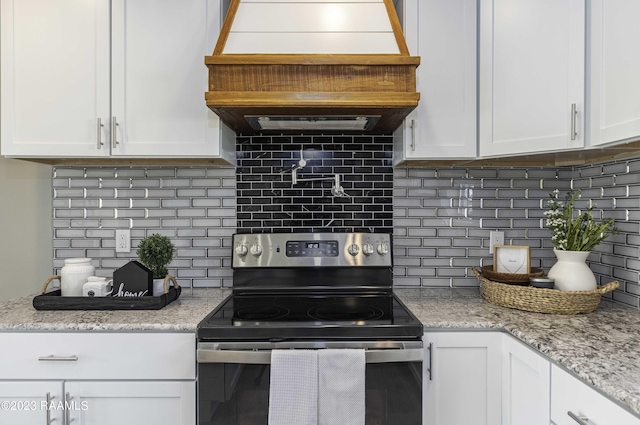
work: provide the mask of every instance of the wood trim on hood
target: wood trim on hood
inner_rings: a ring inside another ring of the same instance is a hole
[[[209,70],[209,90],[205,95],[206,104],[213,111],[231,128],[238,133],[249,134],[259,132],[251,127],[245,116],[381,116],[369,133],[390,133],[400,125],[402,121],[418,104],[420,96],[416,91],[416,70],[421,58],[410,56],[392,0],[383,0],[387,11],[400,54],[224,54],[224,48],[241,0],[232,0],[220,35],[213,54],[205,57],[205,63]]]

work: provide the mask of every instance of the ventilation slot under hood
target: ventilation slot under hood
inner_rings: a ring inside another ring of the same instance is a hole
[[[300,0],[278,1],[232,0],[213,55],[204,58],[209,71],[209,90],[205,95],[207,106],[235,131],[242,134],[317,131],[390,133],[401,124],[402,120],[418,105],[419,95],[416,91],[416,70],[421,58],[409,56],[392,0],[370,0],[366,2],[341,1],[311,2]]]

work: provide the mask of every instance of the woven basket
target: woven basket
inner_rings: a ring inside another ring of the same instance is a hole
[[[487,265],[482,267],[481,274],[486,278],[497,282],[521,285],[528,285],[530,277],[542,277],[544,274],[544,270],[537,268],[531,268],[530,274],[521,274],[503,273],[497,272],[493,270],[493,265]]]
[[[595,311],[599,304],[602,295],[616,289],[619,285],[616,280],[591,291],[580,291],[572,292],[506,284],[493,281],[486,278],[477,269],[473,268],[474,273],[481,283],[481,295],[487,301],[496,305],[532,312],[556,314],[572,314],[589,313]]]

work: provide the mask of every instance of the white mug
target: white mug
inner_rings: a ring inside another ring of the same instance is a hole
[[[103,297],[108,295],[112,292],[109,288],[113,281],[103,277],[91,276],[87,278],[87,282],[83,286],[83,296],[94,297]]]

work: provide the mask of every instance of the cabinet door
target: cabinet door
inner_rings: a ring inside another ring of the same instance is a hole
[[[562,369],[554,365],[551,368],[551,420],[557,425],[575,425],[579,423],[568,414],[572,414],[582,419],[585,424],[594,425],[640,425],[640,419],[625,410],[609,399],[599,393],[594,389]]]
[[[1,80],[1,153],[8,156],[35,157],[57,156],[78,157],[91,157],[108,155],[108,144],[99,145],[107,136],[106,127],[99,127],[99,119],[106,125],[109,117],[109,0],[82,1],[74,0],[0,0]]]
[[[527,425],[548,424],[550,417],[550,363],[543,356],[527,347],[509,335],[503,335],[502,369],[502,425]]]
[[[589,64],[591,73],[590,80],[590,146],[622,141],[640,140],[640,54],[640,28],[637,24],[637,18],[640,14],[640,2],[636,0],[592,0],[590,21],[591,39]]]
[[[477,71],[477,0],[409,0],[405,2],[404,28],[408,46],[411,52],[421,57],[421,64],[417,70],[417,88],[421,97],[418,107],[410,114],[401,128],[395,132],[397,161],[415,159],[460,158],[475,158],[477,147],[477,109],[476,105]]]
[[[427,332],[424,338],[424,343],[427,348],[425,363],[423,416],[425,425],[458,425],[462,424],[489,425],[499,424],[501,420],[500,404],[501,400],[501,370],[500,366],[501,340],[502,335],[497,332]]]
[[[52,423],[63,424],[63,386],[62,381],[0,381],[0,401],[2,405],[0,409],[0,424],[39,424],[48,425]]]
[[[72,407],[68,413],[72,423],[86,425],[195,425],[196,402],[195,397],[195,381],[101,382],[92,382],[66,381],[65,386],[65,392]]]
[[[203,64],[204,56],[212,53],[220,30],[221,14],[221,4],[219,0],[167,0],[160,2],[153,0],[113,0],[112,56],[112,121],[112,127],[115,131],[115,138],[112,142],[112,154],[128,156],[193,156],[198,155],[219,156],[220,121],[217,116],[207,108],[204,98],[208,83],[207,67]]]
[[[480,77],[479,122],[480,156],[506,155],[584,147],[584,104],[585,0],[482,0],[480,8]]]

